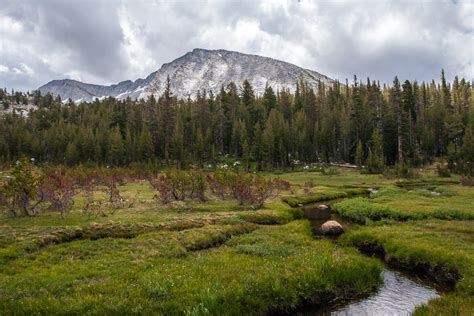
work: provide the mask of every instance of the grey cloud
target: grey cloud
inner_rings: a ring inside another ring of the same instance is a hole
[[[127,62],[122,54],[122,44],[123,38],[121,29],[115,9],[111,11],[109,5],[99,1],[90,1],[78,2],[81,4],[72,6],[70,1],[51,1],[46,5],[44,1],[38,9],[40,15],[39,24],[44,32],[45,37],[49,38],[53,45],[67,46],[72,54],[71,59],[72,64],[84,71],[109,80],[113,80],[115,76],[119,74],[117,70],[126,67]]]
[[[34,74],[14,75],[0,72],[0,85],[33,89],[50,80],[69,76],[93,83],[111,83],[146,76],[168,62],[195,48],[221,48],[262,55],[293,62],[300,66],[315,70],[340,80],[351,79],[354,73],[364,80],[366,76],[390,83],[394,76],[424,81],[438,78],[441,67],[445,69],[449,78],[457,74],[473,80],[474,31],[473,4],[469,1],[452,2],[448,1],[417,2],[395,1],[338,1],[334,2],[301,0],[275,1],[126,1],[58,1],[9,1],[0,11],[0,19],[7,18],[19,24],[11,26],[0,25],[0,38],[6,38],[0,45],[0,64],[12,68],[24,63],[34,70]],[[14,36],[20,36],[25,41],[15,40]]]

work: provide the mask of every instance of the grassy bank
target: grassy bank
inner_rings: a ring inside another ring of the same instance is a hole
[[[333,209],[343,216],[359,223],[365,223],[369,221],[389,220],[400,221],[430,219],[461,220],[474,220],[474,207],[472,194],[472,188],[464,187],[458,184],[453,184],[449,185],[430,185],[407,189],[401,188],[396,185],[386,186],[371,194],[366,198],[359,197],[342,201],[332,205]],[[429,183],[436,183],[432,179]],[[419,181],[415,183],[426,183]]]
[[[474,308],[474,221],[451,221],[429,220],[406,223],[385,224],[365,227],[350,232],[342,237],[344,242],[358,247],[363,250],[383,254],[385,261],[394,265],[403,267],[418,273],[424,274],[441,283],[455,285],[455,291],[429,302],[426,306],[419,307],[416,311],[415,315],[472,315]]]
[[[307,196],[295,196],[283,197],[282,200],[289,205],[293,207],[296,207],[319,202],[332,200],[360,195],[370,194],[370,190],[363,188],[326,188],[322,189],[317,189],[321,191]]]
[[[428,219],[465,220],[474,220],[474,211],[451,209],[440,209],[426,210],[414,209],[410,210],[400,209],[384,204],[377,203],[370,199],[364,198],[353,198],[355,199],[344,200],[333,205],[333,210],[337,212],[341,215],[358,223],[366,223],[370,221],[390,220],[399,221]]]
[[[313,240],[308,223],[304,221],[294,221],[284,225],[262,227],[254,224],[213,225],[170,232],[148,232],[133,238],[107,238],[94,240],[88,239],[51,245],[30,253],[26,253],[3,265],[0,271],[0,310],[7,314],[29,314],[35,312],[46,314],[110,314],[114,313],[205,314],[257,314],[272,310],[282,310],[294,307],[304,301],[323,302],[329,299],[353,297],[371,291],[378,285],[380,268],[378,262],[362,256],[353,249],[337,247],[330,242]]]

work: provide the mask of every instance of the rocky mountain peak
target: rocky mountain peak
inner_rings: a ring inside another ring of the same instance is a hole
[[[164,91],[167,79],[169,76],[173,94],[181,98],[194,97],[198,91],[204,91],[218,93],[222,85],[226,86],[231,82],[241,85],[244,80],[248,80],[252,85],[256,94],[263,94],[266,84],[272,86],[275,90],[286,88],[295,91],[297,80],[302,79],[315,89],[320,81],[330,85],[333,80],[317,72],[299,67],[289,63],[270,58],[220,49],[212,50],[197,48],[171,62],[164,64],[161,68],[144,79],[139,79],[134,82],[127,80],[114,85],[106,86],[89,84],[69,79],[52,81],[38,89],[43,93],[49,92],[55,95],[60,95],[63,100],[71,99],[78,102],[104,98],[110,96],[122,99],[129,97],[133,99],[146,98],[151,95],[160,96]]]

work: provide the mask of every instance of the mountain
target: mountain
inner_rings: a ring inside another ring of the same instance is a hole
[[[213,91],[216,95],[222,86],[234,81],[238,86],[245,80],[249,80],[253,87],[256,94],[262,95],[267,83],[275,89],[289,88],[293,92],[296,88],[296,83],[300,78],[316,89],[319,80],[330,85],[334,80],[315,71],[305,69],[289,63],[266,57],[224,50],[195,49],[170,63],[163,64],[159,70],[150,74],[146,79],[139,79],[133,82],[129,80],[108,86],[90,84],[68,79],[52,81],[38,88],[43,94],[49,92],[55,96],[60,95],[63,100],[71,99],[76,102],[91,101],[111,96],[121,99],[129,97],[133,99],[145,98],[153,94],[157,97],[163,93],[166,83],[167,77],[169,77],[173,94],[181,98],[194,97],[199,90]]]

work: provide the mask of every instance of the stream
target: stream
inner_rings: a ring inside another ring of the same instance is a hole
[[[349,301],[335,303],[324,306],[318,305],[309,305],[301,307],[297,310],[297,314],[302,315],[410,315],[414,310],[418,306],[426,303],[430,300],[440,295],[440,292],[434,283],[411,276],[404,272],[396,270],[384,265],[381,275],[384,284],[375,292],[365,297]],[[342,219],[336,214],[330,211],[330,207],[325,210],[318,209],[318,205],[310,205],[303,208],[305,217],[310,221],[314,238],[323,238],[336,239],[337,237],[326,236],[322,234],[320,228],[323,223],[329,220],[336,220],[343,226],[345,230],[350,229],[351,223]]]

